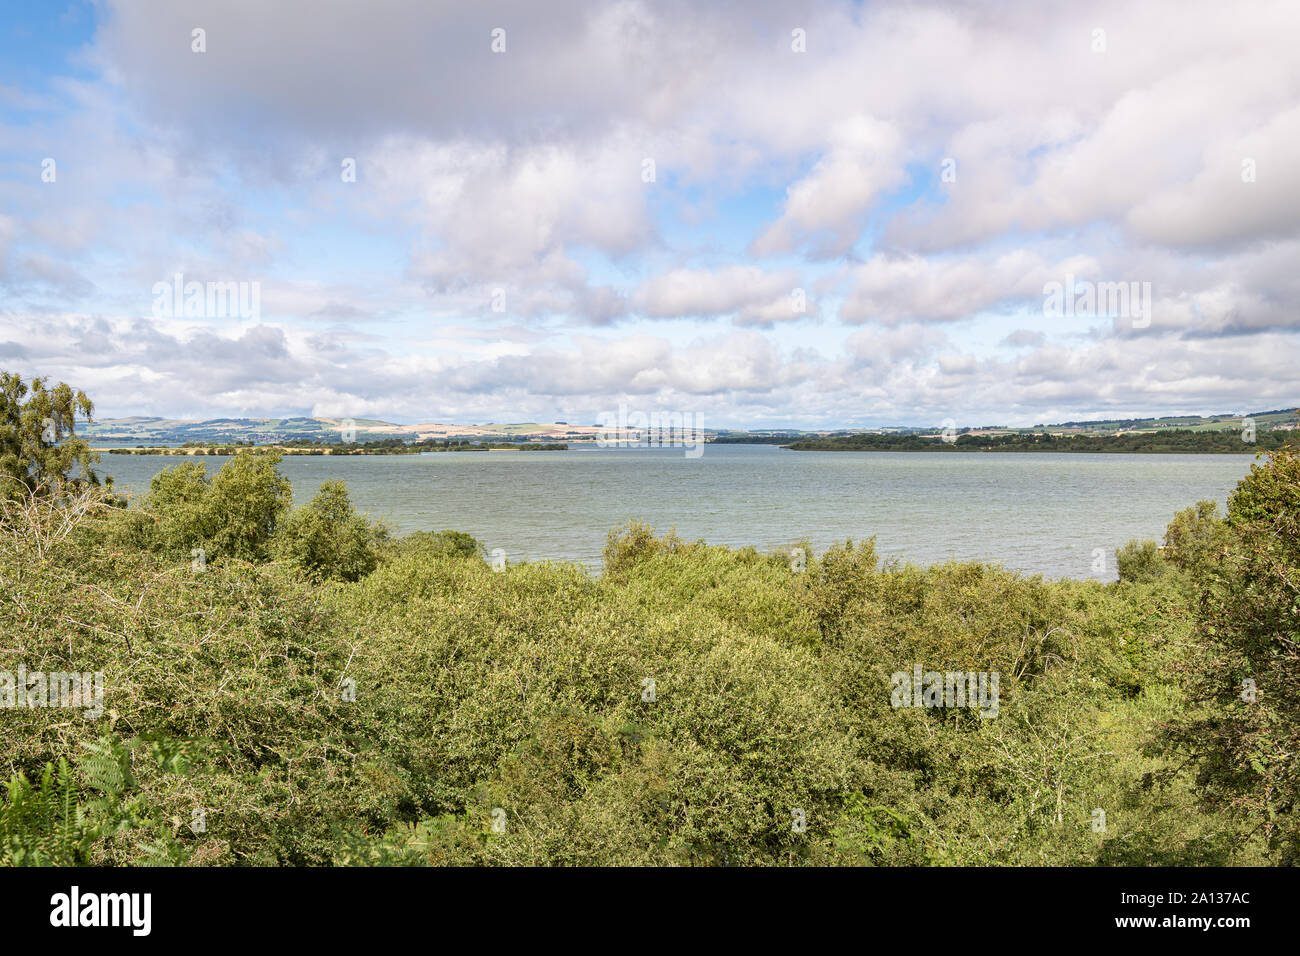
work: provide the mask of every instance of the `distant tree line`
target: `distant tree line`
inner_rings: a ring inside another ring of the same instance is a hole
[[[737,435],[720,435],[711,439],[709,443],[722,444],[766,444],[787,445],[796,435],[753,435],[739,434]]]
[[[866,434],[803,439],[782,446],[796,451],[919,451],[942,452],[1061,452],[1102,453],[1249,453],[1277,450],[1300,439],[1300,429],[1257,432],[1254,442],[1247,441],[1241,430],[1194,431],[1172,429],[1110,436],[1083,435],[1059,436],[1046,434],[960,435],[951,443],[934,436]]]
[[[508,450],[561,451],[569,449],[566,443],[495,442],[486,443],[463,440],[426,440],[410,443],[397,439],[381,439],[364,442],[322,442],[309,439],[294,439],[283,443],[259,446],[243,442],[220,445],[200,442],[175,448],[138,446],[134,448],[110,448],[107,453],[117,455],[230,455],[248,452],[265,452],[273,450],[286,455],[397,455],[442,452]]]

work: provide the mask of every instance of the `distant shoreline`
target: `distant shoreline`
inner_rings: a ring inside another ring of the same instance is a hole
[[[1233,430],[1202,431],[1170,430],[1128,433],[1114,436],[1021,434],[1001,435],[956,435],[949,438],[868,434],[800,440],[780,445],[784,449],[799,451],[1007,453],[1204,454],[1234,454],[1253,455],[1300,443],[1300,429],[1280,429],[1256,433]]]
[[[1149,448],[1048,446],[1044,447],[986,447],[975,444],[947,444],[931,441],[921,447],[838,445],[834,447],[805,447],[812,443],[740,442],[706,442],[705,444],[732,446],[775,446],[781,451],[879,453],[945,453],[956,452],[966,454],[1088,454],[1145,455],[1190,454],[1255,456],[1281,447],[1261,443],[1233,449],[1208,447],[1157,447]],[[275,446],[248,446],[209,448],[160,446],[146,448],[92,447],[92,451],[99,455],[178,457],[232,457],[237,454],[258,453],[274,453],[286,457],[392,457],[430,455],[455,452],[568,451],[571,444],[585,446],[596,443],[579,441],[557,448],[538,445],[512,445],[508,447],[479,446],[432,451],[426,448],[350,451],[326,449],[298,449]]]
[[[335,445],[331,446],[241,445],[152,446],[132,448],[93,446],[91,450],[99,454],[122,455],[197,457],[216,456],[229,456],[252,453],[272,453],[287,457],[312,456],[393,456],[471,452],[516,451],[568,451],[568,443],[494,443],[472,444],[467,443],[432,446],[425,444],[378,446]]]
[[[790,446],[779,446],[782,450],[803,451],[828,451],[870,453],[894,453],[898,452],[943,453],[951,450],[967,453],[1006,454],[1112,454],[1145,455],[1176,454],[1205,454],[1257,456],[1260,452],[1271,449],[1253,448],[1241,451],[1231,451],[1212,449],[1154,449],[1142,450],[1120,449],[1082,449],[1060,448],[1024,449],[1010,448],[975,448],[953,449],[934,447],[917,449],[909,448],[794,448]]]

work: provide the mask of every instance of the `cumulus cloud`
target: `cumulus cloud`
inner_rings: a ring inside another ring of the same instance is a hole
[[[985,261],[971,257],[939,258],[877,256],[853,272],[853,287],[840,309],[840,318],[851,323],[871,321],[888,324],[917,319],[941,321],[955,321],[1010,302],[1034,300],[1041,302],[1047,282],[1064,282],[1068,276],[1095,280],[1099,273],[1099,263],[1083,255],[1052,263],[1027,250],[1017,250]]]
[[[412,2],[104,0],[91,41],[48,63],[25,83],[0,89],[0,149],[19,159],[0,182],[0,360],[104,390],[100,403],[121,411],[274,413],[327,409],[355,415],[516,417],[533,408],[605,409],[625,393],[701,404],[719,421],[798,420],[803,424],[927,420],[963,401],[974,419],[1047,418],[1129,406],[1134,411],[1287,404],[1296,350],[1300,196],[1288,180],[1300,161],[1300,64],[1292,49],[1300,12],[1287,0],[1256,0],[1247,11],[1206,0],[979,5],[956,1],[690,4],[684,0],[445,5]],[[154,321],[149,289],[177,271],[201,279],[261,282],[263,315],[255,321]],[[1042,322],[1043,284],[1068,279],[1152,283],[1151,323],[1143,328],[1104,315],[1086,329]],[[24,156],[57,159],[56,183]],[[206,53],[192,52],[193,29],[205,30]]]
[[[717,270],[678,269],[652,277],[641,284],[632,299],[633,306],[639,313],[655,318],[735,316],[736,325],[770,326],[778,322],[797,320],[806,315],[810,307],[806,291],[799,284],[798,276],[790,270],[769,273],[755,266],[736,265]]]
[[[791,251],[800,239],[816,239],[823,255],[832,256],[845,254],[859,239],[864,215],[887,190],[904,182],[900,134],[892,125],[860,115],[843,121],[830,130],[826,151],[807,175],[789,187],[782,216],[752,243],[754,252],[761,255]]]

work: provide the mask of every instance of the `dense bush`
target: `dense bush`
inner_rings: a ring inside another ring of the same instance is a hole
[[[0,620],[11,666],[105,674],[101,716],[18,707],[4,711],[0,734],[12,779],[0,826],[3,862],[266,864],[1078,864],[1253,863],[1295,859],[1296,714],[1300,463],[1285,453],[1254,469],[1230,500],[1226,522],[1201,505],[1174,519],[1163,555],[1153,547],[1122,563],[1120,582],[1048,581],[974,563],[881,564],[870,540],[797,556],[711,546],[634,524],[611,533],[599,577],[564,562],[491,566],[472,537],[449,531],[390,540],[354,513],[343,486],[333,482],[295,512],[271,457],[240,456],[211,481],[196,464],[161,472],[140,507],[112,509],[92,487],[70,506],[15,498],[0,513]],[[974,707],[896,707],[890,689],[918,665],[925,671],[997,674],[996,716]],[[135,754],[132,777],[104,787],[105,755]],[[1253,705],[1239,699],[1245,678],[1260,690]],[[212,549],[206,565],[191,561],[193,547]],[[92,774],[84,742],[99,747]]]
[[[1194,566],[1200,599],[1195,644],[1183,666],[1192,706],[1173,723],[1165,742],[1171,749],[1195,761],[1199,796],[1208,808],[1227,811],[1257,827],[1273,856],[1291,865],[1300,863],[1300,684],[1300,451],[1276,452],[1267,463],[1254,465],[1229,499],[1226,525],[1214,525],[1214,554]]]
[[[1192,585],[1216,562],[1221,559],[1230,541],[1226,523],[1217,511],[1217,502],[1202,500],[1194,506],[1177,513],[1167,528],[1163,547],[1151,540],[1131,540],[1115,554],[1120,581],[1139,581],[1155,579],[1174,571],[1183,572],[1186,582]]]
[[[1169,566],[1159,546],[1153,539],[1140,541],[1133,539],[1116,551],[1116,564],[1119,581],[1134,582],[1156,579],[1169,572]]]
[[[1218,514],[1216,502],[1204,500],[1176,514],[1166,530],[1164,558],[1183,571],[1197,577],[1202,575],[1221,558],[1229,542],[1228,530],[1222,517]]]
[[[292,509],[292,494],[288,480],[278,472],[279,455],[258,453],[233,457],[210,479],[203,463],[189,461],[161,471],[151,479],[150,491],[141,504],[112,526],[109,532],[123,548],[148,551],[173,560],[193,558],[203,564],[234,559],[261,562],[273,557],[289,562],[314,581],[335,580],[355,581],[374,569],[389,532],[355,512],[344,482],[325,481],[312,501],[302,508]]]
[[[151,478],[149,495],[120,522],[107,529],[125,549],[146,551],[172,559],[195,557],[203,562],[225,559],[264,560],[271,554],[271,542],[292,503],[290,484],[276,469],[279,459],[276,455],[244,455],[230,459],[213,479],[201,462],[187,462],[161,471]]]
[[[338,481],[326,481],[308,505],[290,513],[273,537],[275,553],[299,566],[314,580],[334,580],[356,581],[372,571],[377,564],[380,544],[387,538],[387,530],[373,525],[354,511],[345,483]]]

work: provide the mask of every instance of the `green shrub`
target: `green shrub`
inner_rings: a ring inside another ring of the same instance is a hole
[[[1116,562],[1119,580],[1125,582],[1138,582],[1156,579],[1167,573],[1169,569],[1166,558],[1155,541],[1132,539],[1116,552]]]
[[[188,558],[195,549],[202,549],[205,560],[231,559],[266,560],[272,553],[271,542],[292,501],[291,484],[276,468],[281,457],[274,454],[240,455],[226,462],[214,478],[209,478],[203,463],[187,462],[159,471],[151,480],[150,491],[137,515],[123,521],[115,531],[121,544],[141,547],[175,559]]]
[[[146,547],[177,558],[188,555],[192,549],[202,547],[215,551],[213,543],[217,517],[211,505],[211,482],[202,463],[188,462],[159,471],[150,481],[150,492],[144,503],[145,513],[140,521],[132,521],[129,539],[137,540]]]
[[[213,524],[209,542],[218,555],[253,560],[265,559],[269,555],[271,541],[281,520],[291,506],[292,496],[290,482],[275,469],[280,460],[279,454],[249,454],[237,456],[225,464],[212,481],[206,504]]]
[[[382,526],[374,526],[354,510],[345,484],[340,481],[326,481],[308,506],[291,512],[277,529],[273,538],[275,555],[292,562],[314,580],[356,581],[372,571],[377,564],[380,546],[388,534]]]
[[[402,557],[417,557],[429,560],[446,557],[485,557],[485,551],[482,545],[468,533],[451,530],[437,532],[415,532],[397,539],[389,540],[380,553],[385,560],[392,560]]]
[[[1177,514],[1167,527],[1163,557],[1170,563],[1195,577],[1203,575],[1205,571],[1220,559],[1229,543],[1228,529],[1225,520],[1218,514],[1216,502],[1203,500]]]
[[[307,506],[293,511],[273,457],[246,453],[212,479],[197,465],[162,472],[142,505],[124,513],[90,490],[65,522],[62,507],[29,498],[0,502],[0,619],[8,662],[105,675],[103,715],[56,714],[43,708],[6,708],[0,738],[13,775],[0,822],[5,862],[258,865],[1094,864],[1251,863],[1294,859],[1295,663],[1298,467],[1285,455],[1254,471],[1230,501],[1226,526],[1203,508],[1178,516],[1168,538],[1178,564],[1142,544],[1121,551],[1121,582],[1048,581],[977,563],[879,564],[872,541],[837,545],[804,561],[680,540],[635,523],[610,533],[601,576],[569,563],[522,563],[494,571],[474,538],[451,530],[390,540],[354,512],[343,485],[328,482]],[[998,674],[997,717],[973,709],[894,707],[893,673],[924,669]],[[1259,685],[1257,704],[1239,702],[1243,678]],[[212,548],[207,566],[190,564],[191,547]],[[1108,814],[1104,833],[1090,826],[1099,807]]]
[[[1228,500],[1227,533],[1221,540],[1217,526],[1215,561],[1207,563],[1200,582],[1200,609],[1194,652],[1187,665],[1189,694],[1194,706],[1172,722],[1164,743],[1173,751],[1191,756],[1196,765],[1199,794],[1207,808],[1227,810],[1255,825],[1280,863],[1300,863],[1300,715],[1300,544],[1300,450],[1282,450],[1251,469]]]

